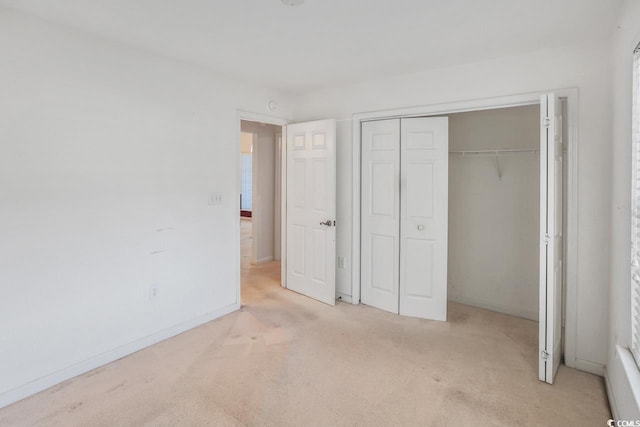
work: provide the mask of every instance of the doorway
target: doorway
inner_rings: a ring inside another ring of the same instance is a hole
[[[541,220],[539,230],[543,230],[543,234],[538,240],[540,248],[539,260],[545,260],[548,269],[543,273],[541,261],[539,294],[540,302],[540,336],[541,350],[540,354],[541,380],[553,382],[553,373],[544,375],[542,367],[558,366],[562,347],[555,340],[560,337],[563,308],[566,315],[564,351],[566,364],[571,367],[575,367],[575,346],[573,334],[576,330],[575,315],[575,282],[577,235],[576,231],[577,217],[577,193],[575,175],[577,163],[577,143],[575,127],[577,95],[575,90],[569,89],[550,94],[532,94],[369,113],[354,114],[354,185],[354,241],[353,254],[354,264],[362,266],[363,229],[361,220],[365,206],[361,204],[365,165],[361,163],[361,139],[364,131],[363,124],[370,120],[382,121],[394,118],[407,118],[449,116],[459,113],[514,107],[531,106],[543,114],[530,122],[540,130],[539,151],[538,158],[541,171],[536,180],[540,179],[540,218],[547,218],[544,225]],[[468,156],[474,155],[487,157],[498,179],[505,170],[504,152],[496,153],[497,149],[476,149],[474,154],[468,150],[456,150],[455,155]],[[361,268],[353,268],[353,294],[356,305],[361,299]],[[513,148],[513,156],[520,152],[525,153],[528,149]],[[565,98],[564,104],[559,103],[559,98]],[[567,295],[564,302],[561,298],[562,294]],[[534,254],[530,259],[535,258],[535,251],[528,251]],[[566,142],[562,143],[562,134]],[[528,313],[535,313],[535,308]],[[563,157],[563,146],[566,153]],[[444,281],[445,290],[448,284]]]
[[[280,266],[280,274],[276,281],[282,287],[327,304],[334,305],[336,293],[335,279],[336,191],[336,120],[329,119],[290,124],[286,120],[238,110],[237,159],[237,205],[240,211],[242,195],[242,132],[252,133],[252,174],[252,208],[251,221],[244,219],[246,261],[244,272],[241,253],[243,220],[238,212],[237,233],[238,245],[236,302],[241,307],[243,290],[243,272],[246,279],[251,272],[261,272],[256,266],[265,267],[268,263],[272,272],[276,272],[278,261]],[[273,166],[260,168],[260,129],[275,124],[274,139],[270,137],[268,145],[275,141],[277,155],[273,156]],[[273,222],[266,225],[263,212],[272,213],[262,205],[273,205]],[[275,186],[273,199],[263,196],[261,187]],[[273,237],[273,247],[265,243],[264,234]],[[273,256],[264,255],[263,248],[273,251]],[[265,172],[269,167],[276,171],[274,176]]]
[[[239,196],[240,202],[240,236],[241,260],[240,264],[241,302],[246,304],[261,298],[271,289],[281,287],[280,271],[281,267],[281,191],[282,171],[281,166],[282,126],[257,121],[241,120],[240,125],[241,191]]]

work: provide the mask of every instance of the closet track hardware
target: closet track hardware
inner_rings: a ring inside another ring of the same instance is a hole
[[[504,154],[526,153],[530,153],[535,154],[539,152],[539,149],[498,149],[496,150],[471,150],[453,151],[449,151],[449,154],[456,154],[461,155],[464,157],[495,157],[495,161],[498,177],[501,181],[503,173],[500,162],[500,156]]]

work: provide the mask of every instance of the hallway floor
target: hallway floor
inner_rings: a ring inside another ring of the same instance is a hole
[[[213,426],[492,426],[604,426],[610,415],[602,378],[561,366],[553,387],[537,381],[537,323],[455,303],[449,305],[449,321],[445,323],[402,317],[368,307],[339,303],[333,308],[279,287],[279,262],[254,267],[243,261],[242,309],[52,388],[0,411],[0,426]]]
[[[280,278],[281,273],[280,269],[281,265],[279,261],[274,261],[262,264],[251,264],[252,238],[252,218],[241,218],[241,278],[242,304],[261,299],[264,293],[273,291],[277,292],[282,290]]]

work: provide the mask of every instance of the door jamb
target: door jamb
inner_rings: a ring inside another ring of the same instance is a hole
[[[563,302],[566,312],[563,349],[565,366],[587,370],[588,366],[582,366],[576,354],[577,316],[578,252],[578,102],[578,88],[563,88],[560,89],[497,97],[436,104],[414,107],[384,110],[354,114],[352,120],[352,167],[353,171],[352,192],[352,275],[351,279],[352,289],[352,304],[360,304],[360,277],[361,211],[360,207],[361,193],[361,123],[365,121],[406,117],[429,116],[539,104],[541,95],[554,92],[561,98],[565,98],[567,103],[567,153],[568,157],[567,188],[567,238],[566,281],[566,298]]]
[[[235,147],[236,157],[236,172],[235,193],[233,197],[234,203],[234,210],[240,206],[239,196],[241,192],[241,173],[242,169],[241,164],[241,121],[249,121],[270,124],[282,127],[281,174],[281,286],[286,288],[286,254],[286,178],[286,126],[289,122],[285,119],[241,110],[237,110],[236,117],[236,143]],[[240,244],[241,240],[240,227],[241,223],[239,212],[237,212],[236,221],[235,244],[237,245],[235,249],[236,283],[236,305],[241,308],[241,249]]]

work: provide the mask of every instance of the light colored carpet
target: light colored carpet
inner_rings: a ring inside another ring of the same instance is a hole
[[[243,261],[243,309],[115,362],[0,410],[0,426],[42,425],[47,426],[341,426],[604,426],[610,416],[602,378],[562,367],[553,387],[537,381],[537,323],[454,303],[449,305],[449,322],[441,323],[402,317],[367,307],[340,303],[334,308],[279,288],[279,262],[249,268],[247,259]]]

